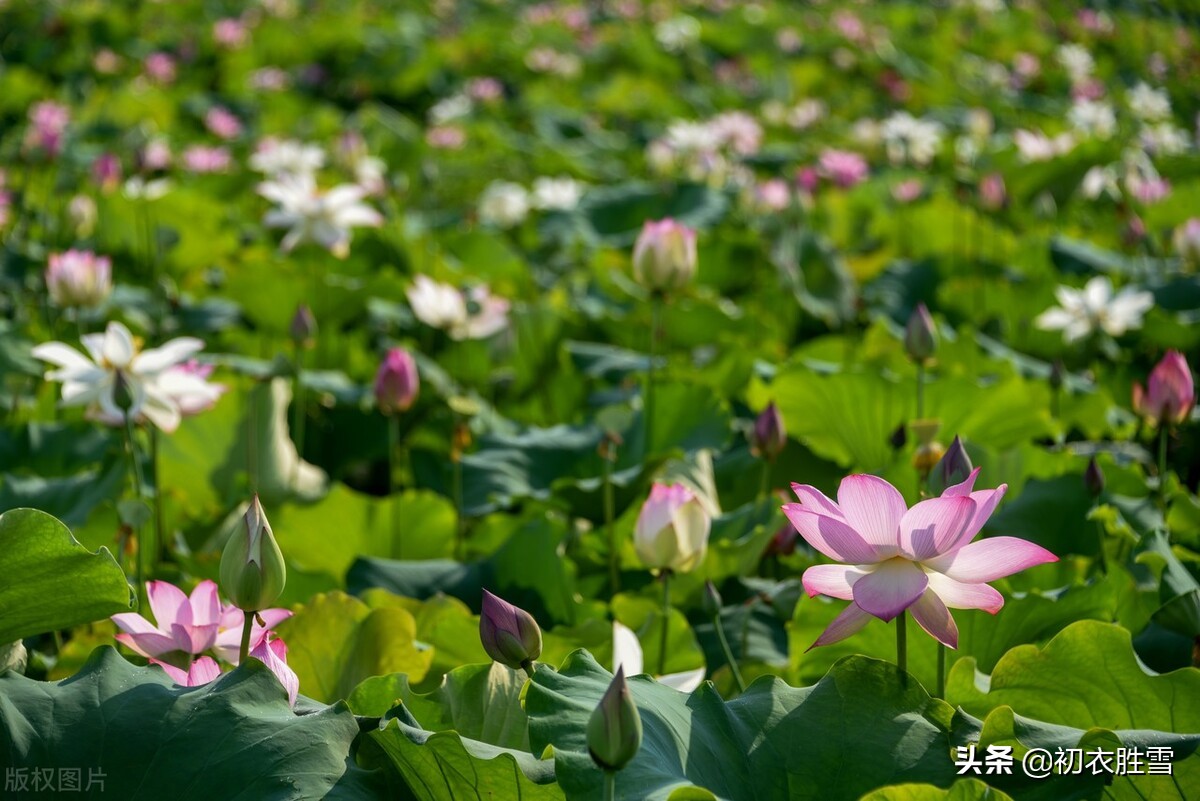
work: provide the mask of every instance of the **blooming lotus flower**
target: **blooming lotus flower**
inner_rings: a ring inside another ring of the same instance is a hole
[[[613,621],[613,673],[623,670],[626,675],[634,676],[644,673],[643,649],[637,636],[633,631],[619,622]],[[703,682],[706,670],[702,667],[694,670],[669,674],[655,678],[659,683],[685,693],[691,693]]]
[[[636,241],[633,253],[633,271],[635,279],[649,289],[660,292],[680,288],[689,282],[696,273],[697,263],[696,230],[668,218],[656,221],[646,221]]]
[[[111,292],[111,261],[106,257],[97,255],[89,251],[68,250],[62,253],[56,253],[49,256],[45,278],[48,291],[53,302],[60,307],[94,307],[100,305]]]
[[[1036,326],[1045,330],[1062,330],[1065,341],[1070,342],[1081,340],[1101,330],[1114,337],[1124,334],[1127,330],[1141,328],[1143,315],[1154,305],[1153,294],[1127,286],[1114,295],[1111,281],[1105,275],[1091,278],[1081,291],[1062,285],[1055,290],[1060,305],[1043,312],[1035,321]]]
[[[1179,351],[1169,350],[1163,358],[1150,373],[1147,390],[1139,384],[1134,384],[1132,402],[1135,411],[1155,426],[1161,423],[1178,424],[1187,419],[1195,402],[1194,382],[1190,368],[1184,356]]]
[[[539,177],[534,181],[531,196],[533,207],[542,210],[561,210],[568,211],[576,208],[586,185],[569,177],[560,176],[555,178],[549,177]]]
[[[204,346],[203,341],[189,337],[176,338],[158,348],[143,350],[127,328],[119,322],[110,322],[104,334],[88,334],[81,337],[90,359],[63,342],[43,343],[33,348],[31,355],[60,367],[46,374],[46,380],[62,382],[62,406],[88,406],[87,416],[109,425],[124,425],[125,415],[114,396],[119,380],[131,400],[127,413],[134,422],[149,421],[168,434],[176,429],[185,410],[194,411],[214,401],[213,392],[219,396],[220,388],[205,383],[203,378],[175,368]]]
[[[869,170],[866,160],[860,155],[854,152],[831,149],[827,149],[820,154],[819,161],[819,174],[828,179],[841,188],[849,188],[863,181],[867,177]]]
[[[193,661],[186,671],[180,668],[157,659],[151,658],[150,663],[160,666],[176,684],[187,687],[201,686],[214,680],[220,676],[220,669],[216,662],[210,657],[205,656]]]
[[[819,637],[812,647],[835,643],[860,630],[872,616],[888,622],[908,610],[925,631],[948,647],[957,648],[958,631],[949,609],[983,609],[994,614],[1003,606],[1004,597],[986,583],[1058,558],[1037,544],[1012,537],[995,537],[972,542],[1008,488],[973,491],[978,468],[963,482],[947,488],[940,497],[927,499],[908,509],[900,493],[884,479],[868,475],[850,475],[841,482],[836,503],[812,486],[792,484],[800,503],[783,505],[784,513],[812,548],[843,564],[814,566],[805,571],[801,581],[810,596],[822,594],[852,602]]]
[[[711,523],[709,515],[691,490],[682,484],[667,485],[655,483],[647,500],[642,506],[636,523],[634,544],[638,557],[647,568],[666,569],[678,572],[689,572],[704,560]]]
[[[319,146],[308,144],[293,140],[279,140],[272,138],[266,138],[259,143],[254,154],[250,159],[250,168],[271,178],[277,179],[287,175],[295,176],[309,175],[323,167],[326,159],[325,153]]]
[[[487,338],[504,329],[508,323],[507,315],[510,305],[507,300],[491,295],[486,286],[475,286],[463,292],[450,285],[441,283],[419,274],[406,294],[413,311],[419,320],[432,327],[446,330],[454,340]]]
[[[213,650],[221,660],[234,665],[239,663],[241,638],[243,633],[244,619],[244,611],[232,604],[225,604],[222,609]],[[251,634],[249,646],[251,653],[271,634],[276,626],[293,615],[292,611],[282,608],[272,608],[258,611],[252,621]]]
[[[225,385],[212,383],[207,381],[214,369],[214,365],[200,363],[192,358],[180,364],[169,368],[160,375],[157,382],[159,388],[174,399],[183,417],[191,417],[211,409],[227,389]]]
[[[419,395],[419,378],[416,362],[408,351],[402,348],[391,348],[377,371],[374,389],[377,407],[385,414],[409,410]]]
[[[195,587],[190,596],[166,581],[151,581],[147,583],[147,595],[156,625],[137,613],[123,613],[112,616],[113,621],[121,631],[115,638],[140,655],[147,657],[159,657],[170,654],[200,655],[216,643],[221,614],[216,582],[204,580]]]
[[[259,645],[250,651],[249,656],[263,662],[279,680],[288,695],[289,705],[294,707],[298,696],[299,682],[298,675],[287,665],[287,647],[284,641],[269,635],[260,641]]]
[[[70,120],[70,111],[68,107],[54,101],[47,100],[36,103],[30,109],[28,115],[31,127],[26,136],[26,146],[40,148],[49,158],[55,158],[60,151],[67,126]]]
[[[520,224],[527,217],[530,205],[530,195],[520,184],[506,181],[494,181],[485,189],[480,198],[478,208],[479,217],[482,222],[504,228],[510,228]]]
[[[264,217],[264,224],[269,227],[282,227],[290,229],[281,242],[281,247],[286,253],[304,241],[312,241],[328,249],[337,259],[348,256],[351,237],[350,228],[364,226],[377,227],[384,221],[379,212],[362,202],[367,192],[362,187],[351,184],[343,184],[323,192],[319,190],[311,173],[285,175],[258,185],[259,194],[278,205]]]

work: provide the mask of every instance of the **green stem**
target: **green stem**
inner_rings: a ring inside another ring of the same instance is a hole
[[[651,321],[649,351],[649,363],[646,380],[646,388],[645,401],[643,412],[645,416],[645,445],[644,454],[650,456],[653,440],[653,424],[655,413],[655,389],[657,366],[657,345],[659,333],[662,299],[656,291],[651,298]]]
[[[521,666],[528,678],[533,679],[535,674],[535,664],[530,660],[526,660],[521,663]]]
[[[662,613],[663,617],[660,641],[660,649],[657,675],[661,676],[665,674],[666,655],[667,651],[671,604],[670,603],[670,577],[672,572],[668,569],[664,569],[661,575],[661,579],[663,587],[663,598]]]
[[[760,503],[767,498],[770,490],[771,462],[764,458],[762,462],[760,477],[760,483],[758,495],[758,500]]]
[[[156,550],[156,564],[160,565],[165,561],[166,553],[166,545],[165,528],[159,465],[159,433],[156,427],[150,427],[151,468],[154,491],[154,507]]]
[[[400,531],[400,506],[396,493],[397,484],[396,477],[400,437],[398,416],[390,413],[387,417],[388,439],[388,495],[391,507],[391,517],[393,548],[393,556],[397,559],[402,558],[402,543]]]
[[[461,562],[463,555],[465,535],[465,522],[463,512],[463,479],[462,454],[456,452],[452,461],[453,465],[452,488],[457,524],[456,528],[455,553],[455,558]]]
[[[620,590],[620,581],[619,564],[615,526],[615,510],[614,491],[611,478],[612,474],[612,462],[607,454],[603,459],[603,497],[605,520],[608,541],[610,593],[613,598]]]
[[[1158,489],[1159,501],[1159,506],[1165,508],[1166,502],[1168,426],[1164,422],[1160,422],[1159,429],[1158,458],[1157,462],[1159,483]]]
[[[916,402],[917,406],[916,413],[917,420],[924,420],[924,396],[925,368],[923,362],[917,362],[916,385]]]
[[[255,613],[252,611],[244,611],[244,619],[242,635],[239,653],[239,665],[245,664],[249,654],[249,647],[253,622]]]
[[[305,395],[302,374],[304,367],[304,346],[297,342],[295,356],[294,405],[293,429],[294,441],[297,452],[297,457],[291,478],[292,487],[294,490],[298,482],[299,472],[304,456],[306,416],[305,411]]]
[[[130,473],[136,498],[140,501],[143,499],[143,482],[140,468],[138,461],[132,421],[127,411],[125,415],[125,435],[130,466]],[[136,552],[135,571],[135,586],[139,588],[139,592],[146,574],[144,563],[145,555],[145,550],[142,539],[139,534],[135,543]]]
[[[946,657],[946,646],[939,641],[937,644],[937,697],[945,699],[945,679]]]
[[[604,792],[603,790],[604,801],[615,801],[616,797],[616,793],[615,788],[616,784],[615,779],[616,775],[616,771],[610,770],[604,770]]]
[[[897,657],[897,664],[905,681],[907,674],[907,653],[906,630],[906,613],[902,612],[896,619]]]
[[[746,686],[728,642],[720,614],[717,614],[714,618],[714,625],[723,653],[732,673],[734,679],[740,693],[745,693]]]

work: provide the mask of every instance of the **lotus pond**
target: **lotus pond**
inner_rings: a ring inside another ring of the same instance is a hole
[[[560,799],[941,801],[1200,798],[1200,442],[1192,366],[1200,356],[1200,17],[1183,3],[944,0],[936,2],[328,0],[0,2],[0,762],[5,798],[238,799]]]

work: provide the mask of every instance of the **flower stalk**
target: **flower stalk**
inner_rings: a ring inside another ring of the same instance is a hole
[[[666,675],[665,667],[667,650],[671,608],[670,595],[670,584],[671,572],[670,568],[664,568],[660,575],[663,590],[662,599],[662,615],[663,619],[660,637],[660,644],[658,670],[658,675]]]

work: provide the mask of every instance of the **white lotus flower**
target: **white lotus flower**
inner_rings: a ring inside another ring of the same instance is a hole
[[[613,621],[613,673],[623,666],[626,677],[644,673],[644,664],[643,651],[636,634],[630,629],[619,622]],[[654,678],[660,683],[684,693],[691,693],[703,682],[706,671],[704,667],[693,670],[675,673]]]
[[[575,208],[578,204],[584,188],[584,184],[569,177],[540,177],[534,181],[532,192],[532,199],[534,207],[543,210],[558,210],[569,211]]]
[[[1127,92],[1126,99],[1130,112],[1142,122],[1154,122],[1169,119],[1171,115],[1171,104],[1168,94],[1165,89],[1156,89],[1143,82],[1139,82],[1135,87]]]
[[[169,434],[176,429],[182,416],[207,408],[219,397],[223,388],[206,383],[203,374],[180,366],[204,346],[204,341],[189,337],[176,338],[158,348],[142,350],[139,342],[120,322],[110,322],[103,334],[88,334],[81,337],[88,356],[62,342],[43,343],[33,348],[32,355],[59,368],[46,373],[46,380],[62,383],[62,407],[87,406],[87,417],[113,426],[124,425],[125,416],[115,395],[119,375],[122,379],[130,402],[128,413],[132,421],[139,422],[148,421]]]
[[[298,176],[311,174],[323,167],[326,159],[325,153],[319,146],[300,142],[295,140],[279,140],[272,138],[266,138],[259,143],[255,152],[250,159],[250,166],[253,170],[263,173],[270,178],[278,178],[284,175]]]
[[[1116,130],[1117,124],[1114,108],[1108,103],[1102,101],[1086,100],[1078,100],[1072,106],[1067,115],[1068,120],[1076,132],[1083,136],[1105,140],[1109,139]]]
[[[360,186],[353,184],[343,184],[323,192],[318,189],[313,176],[309,173],[298,175],[282,175],[279,179],[262,183],[258,188],[258,193],[277,204],[278,208],[268,211],[263,223],[269,227],[285,227],[290,229],[280,243],[285,253],[304,241],[313,241],[328,249],[338,258],[345,258],[349,251],[352,227],[381,225],[383,220],[380,213],[362,201],[367,192]]]
[[[518,184],[506,181],[494,181],[485,189],[480,198],[478,206],[479,217],[482,222],[505,228],[510,228],[524,221],[529,212],[530,200],[528,192]]]
[[[407,293],[409,303],[418,319],[429,326],[447,331],[454,340],[487,338],[504,329],[508,323],[509,302],[504,299],[491,295],[486,286],[475,286],[463,292],[452,286],[438,282],[423,275],[417,275]]]
[[[1055,291],[1060,305],[1043,312],[1035,321],[1036,326],[1045,330],[1062,330],[1065,341],[1070,342],[1081,340],[1100,330],[1114,337],[1123,335],[1127,330],[1141,328],[1143,315],[1154,305],[1153,294],[1129,286],[1114,295],[1111,281],[1106,276],[1098,276],[1089,280],[1082,290],[1060,285]]]

